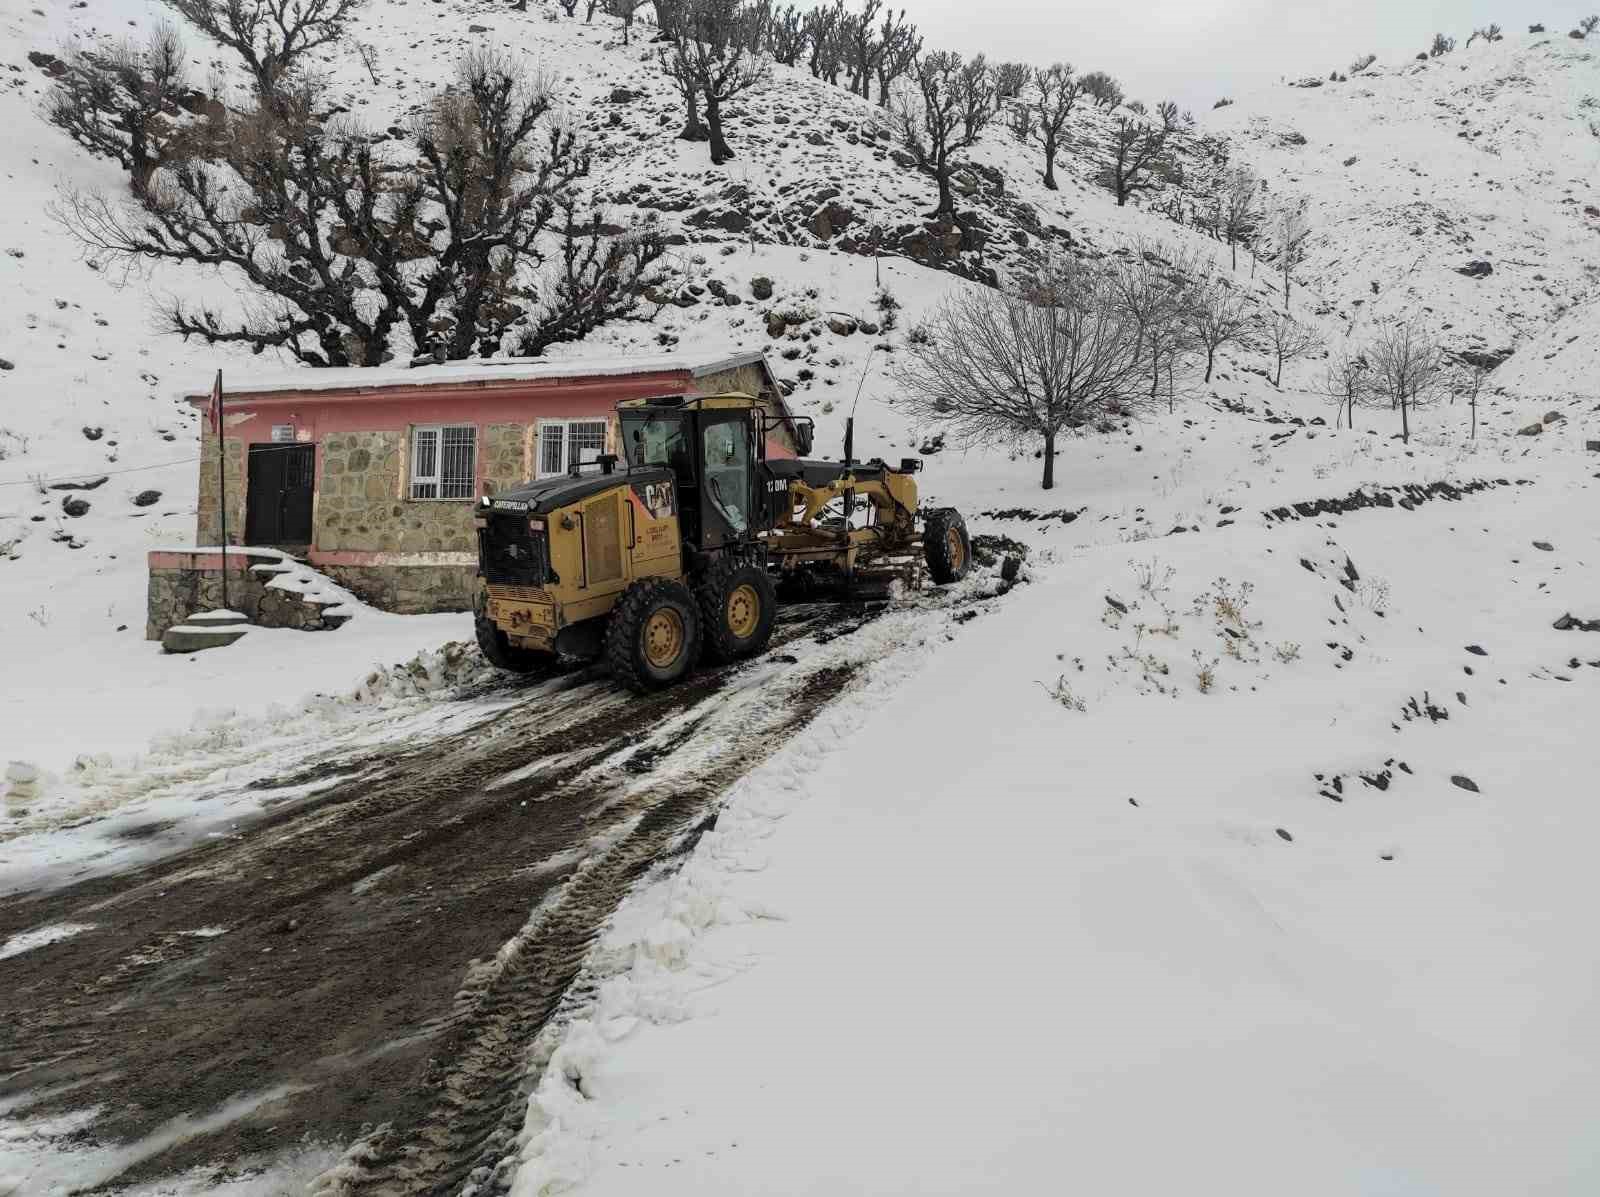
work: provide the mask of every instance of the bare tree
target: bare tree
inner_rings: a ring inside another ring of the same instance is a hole
[[[1248,168],[1239,167],[1227,172],[1223,179],[1220,197],[1219,232],[1230,248],[1231,268],[1237,270],[1237,247],[1239,242],[1253,236],[1259,219],[1258,209],[1261,191],[1260,182]]]
[[[871,84],[883,47],[874,24],[878,12],[882,5],[882,0],[862,0],[862,11],[852,15],[845,31],[845,51],[848,59],[849,91],[870,99]]]
[[[1193,282],[1200,272],[1192,252],[1140,238],[1118,253],[1108,273],[1112,295],[1135,332],[1135,356],[1147,355],[1151,399],[1158,394],[1164,369],[1169,376],[1189,337],[1184,323]]]
[[[638,11],[654,0],[604,0],[607,14],[618,19],[621,23],[622,31],[622,45],[630,44],[631,29],[637,16]]]
[[[833,0],[832,4],[817,6],[805,14],[803,25],[809,49],[809,68],[812,75],[836,83],[844,63],[847,45],[849,16],[844,7],[844,0]]]
[[[1438,58],[1452,51],[1455,47],[1455,39],[1447,36],[1442,33],[1436,33],[1428,53],[1430,57]]]
[[[1173,137],[1177,129],[1178,110],[1169,102],[1159,106],[1157,120],[1135,114],[1118,117],[1111,128],[1105,163],[1100,175],[1101,183],[1116,195],[1118,206],[1125,206],[1129,197],[1179,177],[1180,169],[1172,150]]]
[[[769,47],[775,62],[787,66],[795,66],[806,47],[808,38],[803,27],[803,13],[792,3],[774,12],[769,31]]]
[[[1006,111],[1006,123],[1015,138],[1020,142],[1027,143],[1033,141],[1036,135],[1035,108],[1030,104],[1013,104]]]
[[[772,0],[748,0],[749,6],[748,18],[744,24],[745,38],[745,47],[752,56],[760,57],[768,52],[775,15]]]
[[[1580,20],[1577,27],[1581,34],[1585,38],[1598,27],[1600,27],[1600,16],[1594,15],[1589,15]]]
[[[45,100],[42,113],[47,122],[61,129],[93,154],[112,158],[130,175],[130,184],[136,192],[146,187],[167,154],[169,144],[182,137],[185,129],[183,106],[191,97],[186,80],[184,45],[175,27],[164,23],[157,26],[143,44],[125,41],[102,53],[76,49],[62,55],[65,72],[57,78]]]
[[[900,403],[914,418],[946,426],[956,438],[971,443],[1043,439],[1043,489],[1053,489],[1057,439],[1065,432],[1087,428],[1111,410],[1125,410],[1140,403],[1138,333],[1116,300],[1114,285],[1105,268],[1075,260],[1048,263],[1042,276],[1005,291],[966,285],[946,299],[922,327],[897,375],[904,389]]]
[[[1082,76],[1083,91],[1095,102],[1096,106],[1108,110],[1114,108],[1124,100],[1124,92],[1114,78],[1104,71],[1094,71]]]
[[[282,349],[310,366],[375,365],[386,358],[401,328],[417,349],[432,347],[452,358],[492,353],[536,311],[550,321],[552,307],[588,304],[587,313],[561,312],[565,328],[583,330],[618,310],[619,294],[642,285],[661,249],[660,238],[630,238],[615,252],[605,243],[586,261],[581,250],[597,230],[571,218],[570,187],[588,168],[571,132],[551,125],[549,87],[508,59],[480,51],[463,58],[452,88],[435,99],[414,124],[412,153],[393,142],[378,142],[356,124],[322,119],[333,100],[320,82],[302,79],[236,115],[212,154],[165,163],[146,190],[121,206],[84,192],[67,191],[55,214],[82,245],[129,265],[158,260],[193,263],[239,281],[242,314],[174,297],[158,313],[167,330],[207,341]],[[552,237],[576,256],[574,277],[590,286],[542,295],[526,271],[545,260]]]
[[[1212,377],[1216,354],[1223,346],[1243,344],[1251,324],[1250,312],[1244,296],[1224,280],[1205,277],[1190,288],[1180,316],[1197,348],[1205,354],[1206,364],[1203,382],[1209,383]]]
[[[695,119],[694,98],[702,95],[705,102],[705,121],[713,164],[719,165],[735,156],[723,135],[723,105],[760,84],[767,76],[768,60],[749,51],[748,23],[753,19],[755,10],[743,0],[684,0],[671,43],[661,51],[661,62],[688,101],[691,126]]]
[[[886,12],[884,24],[880,32],[880,51],[875,69],[879,86],[878,105],[886,109],[890,107],[891,88],[895,81],[909,73],[917,61],[922,49],[922,39],[915,26],[907,22],[903,8],[897,16],[892,9]]]
[[[1355,408],[1368,402],[1372,393],[1372,373],[1370,364],[1365,354],[1346,341],[1336,355],[1332,357],[1323,374],[1322,383],[1323,393],[1336,404],[1336,429],[1343,419],[1353,431]]]
[[[1286,314],[1280,313],[1273,316],[1268,326],[1268,343],[1275,361],[1274,387],[1281,387],[1281,375],[1285,363],[1309,355],[1322,344],[1315,330],[1296,321]]]
[[[1478,400],[1487,377],[1494,366],[1478,361],[1465,363],[1465,376],[1462,391],[1468,400],[1470,409],[1470,437],[1475,440],[1476,434]]]
[[[606,236],[600,212],[581,218],[571,197],[563,197],[562,210],[564,219],[559,259],[542,279],[544,298],[528,315],[527,323],[519,326],[517,350],[521,355],[538,356],[553,344],[580,340],[600,326],[631,314],[638,305],[641,292],[664,281],[656,267],[666,248],[665,232],[657,222],[641,226],[621,237]]]
[[[1273,231],[1278,257],[1277,268],[1283,279],[1284,309],[1289,308],[1293,269],[1304,261],[1307,242],[1311,232],[1311,224],[1306,200],[1284,202],[1273,215]]]
[[[995,98],[997,103],[1019,98],[1033,73],[1027,64],[1019,62],[1003,62],[994,67]]]
[[[1084,94],[1084,84],[1075,77],[1071,64],[1059,62],[1034,72],[1035,97],[1031,108],[1037,117],[1034,135],[1040,143],[1044,155],[1045,167],[1043,182],[1046,189],[1059,189],[1054,175],[1054,163],[1068,119],[1079,98]]]
[[[1409,422],[1411,409],[1430,403],[1435,397],[1444,357],[1438,345],[1415,320],[1394,325],[1377,335],[1371,350],[1374,389],[1400,411],[1403,441],[1409,443]]]
[[[168,5],[212,40],[235,51],[251,73],[258,95],[270,95],[297,64],[311,52],[340,38],[364,0],[166,0]]]
[[[901,140],[912,155],[918,169],[934,180],[938,190],[938,205],[933,215],[954,219],[951,179],[961,152],[971,147],[994,116],[993,81],[985,59],[981,54],[966,62],[954,52],[938,51],[921,57],[912,70],[917,94],[904,98],[896,114]]]

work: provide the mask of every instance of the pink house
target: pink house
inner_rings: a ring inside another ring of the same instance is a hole
[[[743,392],[757,396],[774,416],[789,415],[782,392],[761,352],[530,362],[457,363],[404,368],[302,370],[275,378],[225,377],[223,467],[226,473],[227,544],[280,548],[302,558],[376,605],[403,613],[470,608],[476,563],[472,508],[477,496],[539,476],[560,473],[616,448],[615,406],[622,400],[672,394]],[[218,438],[202,425],[197,542],[201,547],[222,544]],[[796,439],[785,430],[768,441],[769,456],[795,456]],[[181,565],[187,571],[213,569],[215,554],[196,554]],[[182,397],[204,411],[209,391],[198,386]],[[166,553],[151,569],[177,569]]]

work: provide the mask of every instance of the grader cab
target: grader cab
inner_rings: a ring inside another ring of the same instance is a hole
[[[812,437],[809,419],[772,416],[749,395],[632,400],[617,407],[623,454],[601,456],[594,470],[540,480],[481,499],[477,518],[480,585],[475,620],[478,641],[490,662],[517,673],[538,670],[560,657],[604,658],[616,678],[642,692],[676,683],[702,657],[720,663],[759,653],[770,639],[779,595],[805,597],[826,593],[876,597],[900,585],[920,586],[923,569],[941,585],[966,576],[971,548],[964,522],[953,508],[920,513],[915,478],[919,460],[854,462],[829,462],[767,457],[769,435],[778,432],[807,452]],[[859,503],[866,507],[865,522],[854,518]]]

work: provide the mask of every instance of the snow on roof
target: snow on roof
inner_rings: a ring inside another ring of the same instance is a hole
[[[759,364],[771,375],[763,354],[756,349],[695,357],[685,354],[574,357],[565,359],[514,360],[454,362],[414,367],[393,365],[377,367],[307,368],[271,375],[223,378],[225,395],[256,395],[278,392],[312,392],[456,384],[478,382],[523,381],[618,376],[685,370],[694,378],[746,365]],[[203,403],[209,398],[209,384],[202,389],[186,389],[177,394],[180,401]]]

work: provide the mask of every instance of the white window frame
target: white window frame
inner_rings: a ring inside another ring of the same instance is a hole
[[[407,496],[411,501],[432,502],[471,502],[476,498],[477,480],[477,426],[472,424],[432,424],[412,426],[408,456],[408,478]],[[462,431],[469,433],[472,452],[471,476],[467,481],[467,494],[444,496],[444,480],[445,433]],[[419,473],[419,448],[425,436],[431,437],[433,448],[431,472]],[[419,489],[432,487],[433,494],[419,494]]]
[[[578,426],[599,425],[601,429],[601,443],[597,449],[585,448],[583,452],[593,454],[584,460],[584,464],[591,462],[600,454],[606,452],[610,437],[609,420],[602,416],[566,419],[541,419],[538,423],[536,453],[537,477],[541,478],[558,476],[569,472],[571,462],[570,457],[574,428]],[[555,429],[560,429],[560,448],[557,467],[547,467],[549,439]]]

